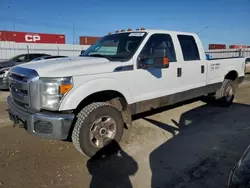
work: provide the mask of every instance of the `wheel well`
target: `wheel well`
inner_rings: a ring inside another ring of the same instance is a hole
[[[125,127],[128,128],[129,125],[132,125],[132,120],[130,107],[127,102],[124,96],[119,92],[111,90],[107,90],[105,91],[101,91],[90,95],[81,101],[81,103],[79,104],[74,112],[76,114],[78,114],[81,110],[83,108],[89,104],[90,104],[94,102],[105,102],[110,104],[115,107],[120,111],[121,111],[122,117],[126,125]]]
[[[78,112],[84,107],[89,104],[95,102],[106,102],[111,104],[121,111],[122,111],[122,109],[126,108],[127,104],[125,97],[120,93],[116,91],[110,90],[106,90],[108,91],[102,91],[94,93],[90,95],[81,101],[81,102],[77,107],[75,111]],[[119,103],[115,104],[114,100],[119,100],[120,104]],[[112,103],[113,101],[113,105]]]
[[[225,79],[228,79],[233,81],[237,79],[238,75],[239,74],[235,71],[230,71],[225,77]]]

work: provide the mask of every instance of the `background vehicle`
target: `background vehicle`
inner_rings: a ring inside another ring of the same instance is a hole
[[[11,91],[8,100],[8,105],[10,118],[15,124],[22,123],[31,134],[46,138],[64,140],[71,136],[76,149],[88,156],[92,156],[99,150],[113,139],[119,142],[123,134],[123,129],[133,124],[131,115],[205,95],[214,98],[217,103],[224,106],[228,106],[232,104],[237,86],[244,78],[245,58],[239,58],[212,60],[207,61],[202,44],[197,34],[159,30],[142,30],[124,32],[108,35],[99,40],[85,51],[80,57],[65,58],[58,60],[54,59],[41,63],[33,62],[14,67],[10,72],[10,83]]]
[[[250,175],[249,177],[250,171],[250,167],[249,169],[250,163],[250,146],[248,146],[248,147],[245,151],[240,159],[234,166],[231,171],[228,179],[227,188],[249,188],[250,186]]]
[[[81,51],[80,55],[84,53],[86,50],[81,50]]]
[[[43,56],[49,56],[51,55],[40,53],[31,53],[27,54],[24,54],[18,55],[6,61],[4,61],[0,62],[0,89],[4,89],[4,90],[9,88],[8,75],[9,69],[14,66],[20,64],[28,62],[36,58]]]
[[[50,59],[61,58],[68,57],[66,56],[42,56],[37,58],[36,58],[31,61],[34,61],[43,60]]]
[[[246,63],[246,68],[245,73],[250,73],[250,57],[245,59],[247,60],[245,61]]]

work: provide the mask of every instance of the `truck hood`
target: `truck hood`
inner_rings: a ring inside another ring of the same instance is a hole
[[[36,70],[40,77],[61,77],[74,76],[90,74],[98,74],[102,73],[113,72],[115,68],[119,66],[122,62],[111,62],[107,59],[105,58],[93,57],[68,57],[66,58],[43,60],[32,62],[20,65],[18,66],[21,67]]]

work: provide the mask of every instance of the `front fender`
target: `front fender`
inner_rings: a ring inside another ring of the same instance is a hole
[[[133,103],[134,99],[132,93],[129,89],[124,86],[124,84],[116,80],[110,78],[106,78],[104,79],[97,79],[86,82],[83,84],[77,87],[72,89],[64,98],[61,103],[59,110],[60,111],[76,109],[80,102],[84,100],[88,96],[97,92],[111,90],[116,91],[122,94],[126,100],[128,104],[129,104]]]

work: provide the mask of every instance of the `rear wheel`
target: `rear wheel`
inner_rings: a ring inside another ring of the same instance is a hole
[[[219,105],[227,107],[231,105],[233,102],[235,96],[236,86],[235,82],[231,80],[225,79],[220,90],[216,93],[216,97],[219,99],[217,100]]]
[[[221,88],[213,95],[206,96],[202,98],[202,101],[207,103],[209,104],[226,107],[230,106],[233,102],[235,96],[236,86],[237,86],[234,81],[227,79],[225,79],[222,84]]]
[[[114,107],[106,103],[100,102],[90,104],[85,107],[79,112],[77,116],[77,120],[72,134],[72,139],[73,143],[78,150],[89,157],[91,157],[96,154],[96,152],[108,144],[110,141],[115,140],[118,142],[120,141],[123,133],[124,123],[120,111]]]

